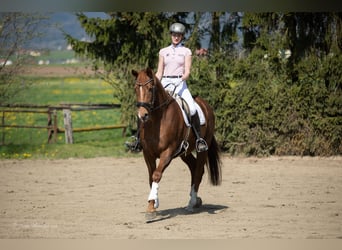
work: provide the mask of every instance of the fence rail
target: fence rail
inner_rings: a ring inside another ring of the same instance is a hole
[[[67,144],[73,144],[73,132],[84,132],[101,130],[112,129],[122,129],[122,136],[126,136],[126,131],[127,125],[123,124],[110,125],[104,126],[89,127],[77,128],[73,128],[72,123],[72,111],[85,111],[93,110],[114,109],[122,107],[120,104],[93,104],[71,103],[62,103],[59,105],[46,105],[24,104],[6,104],[0,105],[0,112],[2,113],[2,117],[0,127],[3,129],[2,134],[2,144],[4,144],[5,137],[5,133],[4,128],[19,128],[42,129],[47,129],[48,133],[48,143],[52,143],[57,141],[57,133],[65,133],[65,140]],[[22,125],[10,124],[6,124],[6,113],[34,113],[47,114],[47,126],[20,124]],[[58,128],[58,123],[57,111],[62,110],[64,119],[64,128]]]
[[[69,108],[73,110],[77,110],[82,109],[81,107],[83,107],[83,109],[89,110],[94,109],[103,109],[120,108],[122,104],[94,104],[88,103],[90,104],[80,103],[61,103],[58,105],[47,105],[27,104],[2,104],[1,103],[0,108],[21,108],[25,109],[25,110],[30,108],[37,109],[51,109],[60,110],[65,108]]]

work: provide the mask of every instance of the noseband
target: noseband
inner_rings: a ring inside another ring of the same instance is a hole
[[[155,96],[155,85],[153,85],[152,90],[152,98],[150,102],[136,102],[136,106],[138,107],[142,107],[146,108],[149,112],[152,112],[154,108]],[[146,86],[149,83],[153,81],[153,78],[151,78],[145,82],[142,83],[137,81],[135,84],[140,87]]]

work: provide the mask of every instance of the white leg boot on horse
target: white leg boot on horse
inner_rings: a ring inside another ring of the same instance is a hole
[[[152,182],[150,193],[148,197],[148,206],[147,211],[145,215],[146,222],[152,222],[157,219],[158,219],[157,214],[157,210],[155,210],[159,207],[159,203],[158,194],[159,184],[156,182]]]
[[[190,193],[190,200],[188,205],[186,209],[187,211],[192,212],[194,211],[194,208],[198,208],[202,205],[202,201],[200,197],[197,196],[197,192],[195,190],[195,185],[192,185]]]
[[[157,209],[159,207],[159,203],[158,194],[159,184],[157,182],[153,182],[152,185],[148,199],[148,201],[154,201],[154,209]]]

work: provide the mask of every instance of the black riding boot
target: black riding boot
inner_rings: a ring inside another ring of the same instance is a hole
[[[199,152],[207,151],[208,149],[208,147],[206,141],[202,138],[200,136],[200,122],[199,117],[197,112],[192,116],[191,117],[191,125],[195,134],[196,138],[196,151]]]
[[[140,152],[142,149],[140,142],[139,132],[138,131],[136,135],[131,137],[131,141],[126,141],[125,144],[128,150],[132,151],[133,152]]]
[[[131,141],[126,141],[125,144],[128,150],[129,150],[133,152],[140,152],[142,149],[140,142],[140,123],[138,118],[137,129],[136,135],[135,135],[131,137]]]

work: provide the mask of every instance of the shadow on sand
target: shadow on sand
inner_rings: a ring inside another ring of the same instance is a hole
[[[152,223],[172,218],[181,215],[191,215],[203,213],[213,214],[217,214],[222,212],[229,208],[228,206],[219,205],[207,204],[203,204],[202,206],[198,208],[194,208],[193,212],[188,211],[185,207],[174,208],[170,209],[161,210],[154,213],[146,213],[146,223]]]

